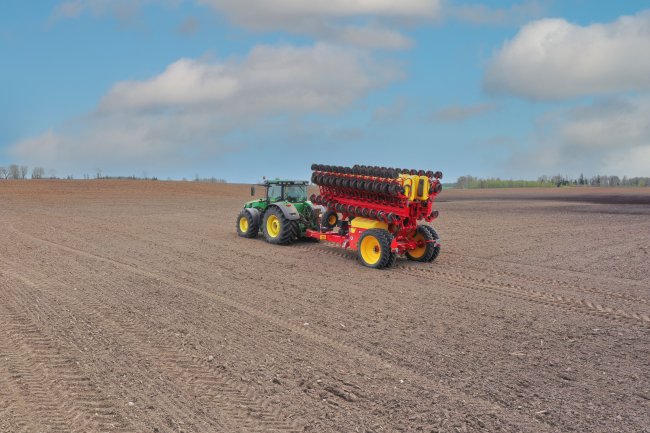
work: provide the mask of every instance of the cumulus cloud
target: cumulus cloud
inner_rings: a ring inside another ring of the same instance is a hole
[[[419,22],[435,19],[440,16],[442,0],[403,0],[398,2],[387,0],[190,0],[196,3],[209,7],[225,16],[235,24],[254,31],[282,31],[311,37],[331,43],[342,43],[365,48],[379,48],[397,50],[410,47],[412,41],[399,31],[406,23]],[[69,18],[75,18],[85,14],[96,16],[110,15],[122,21],[130,19],[144,6],[154,4],[174,6],[185,0],[65,0],[56,7],[50,16],[51,21]],[[195,31],[195,25],[190,22],[181,26],[180,30]]]
[[[322,44],[311,46],[257,46],[246,57],[214,61],[206,59],[181,59],[168,66],[162,73],[147,80],[116,83],[101,100],[96,111],[58,130],[16,143],[9,151],[16,158],[30,163],[64,168],[75,167],[142,167],[146,164],[160,166],[168,163],[176,165],[233,150],[228,143],[228,134],[244,130],[253,130],[267,119],[285,115],[297,117],[314,113],[336,113],[352,105],[373,89],[385,85],[400,75],[392,64],[375,60],[365,52]]]
[[[563,19],[542,19],[523,26],[514,38],[506,42],[490,61],[483,81],[489,91],[507,93],[534,100],[555,100],[587,95],[607,94],[614,92],[650,90],[650,57],[646,53],[650,52],[650,11],[644,11],[632,16],[624,16],[611,23],[582,26],[570,23]]]
[[[305,35],[332,42],[341,42],[370,48],[402,49],[410,46],[410,40],[399,31],[399,27],[408,22],[418,22],[437,18],[441,15],[442,0],[308,0],[249,0],[245,2],[238,0],[198,0],[200,4],[205,4],[224,14],[234,23],[245,28],[258,31],[286,31],[291,33]]]
[[[496,110],[498,106],[492,103],[480,103],[478,104],[468,105],[464,106],[460,105],[452,105],[432,113],[431,118],[432,120],[442,122],[460,122]]]
[[[618,97],[599,100],[593,104],[560,111],[543,117],[539,122],[534,147],[528,151],[521,151],[516,154],[511,162],[514,167],[531,168],[538,172],[554,173],[563,170],[573,174],[594,170],[602,174],[619,174],[637,176],[650,176],[650,95],[646,94],[640,96]]]

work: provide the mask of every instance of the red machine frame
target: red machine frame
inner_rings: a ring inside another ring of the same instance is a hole
[[[382,215],[382,218],[369,218],[387,223],[388,230],[393,236],[391,247],[392,251],[399,254],[422,247],[425,242],[438,244],[438,240],[425,241],[421,240],[414,240],[419,220],[432,221],[438,216],[438,212],[432,209],[435,198],[441,189],[440,181],[438,177],[427,176],[429,189],[426,200],[410,200],[402,191],[392,196],[379,193],[364,191],[355,188],[337,187],[319,185],[320,195],[315,197],[317,203],[322,203],[327,209],[341,213],[343,223],[347,223],[350,217],[359,217],[359,211],[356,216],[346,211],[336,211],[337,204],[339,209],[347,209],[351,206],[358,209],[371,209],[374,215]],[[344,248],[356,249],[359,239],[366,229],[358,227],[354,228],[343,224],[337,233],[330,229],[313,230],[309,229],[305,232],[307,237],[334,243]],[[369,182],[393,183],[401,186],[402,179],[391,179],[334,172],[316,171],[315,174],[334,176],[340,179],[351,179]],[[385,215],[391,215],[390,219],[386,219]]]

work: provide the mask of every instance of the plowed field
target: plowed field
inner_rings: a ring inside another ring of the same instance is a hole
[[[248,186],[169,182],[71,181],[0,181],[0,432],[520,432],[650,432],[650,191],[630,189],[566,189],[487,191],[442,191],[439,204],[440,217],[435,226],[443,240],[442,253],[434,264],[419,264],[400,258],[393,269],[380,271],[363,268],[353,253],[326,244],[303,242],[284,248],[236,236],[235,217],[247,197]]]

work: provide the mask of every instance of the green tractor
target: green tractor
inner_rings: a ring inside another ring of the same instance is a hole
[[[315,207],[307,198],[307,181],[297,181],[274,179],[257,185],[264,187],[266,191],[265,197],[247,202],[237,218],[237,230],[240,237],[255,238],[261,230],[267,242],[280,245],[287,245],[304,236],[307,229],[318,229],[319,213],[319,207]],[[255,190],[252,186],[251,195],[255,195]]]

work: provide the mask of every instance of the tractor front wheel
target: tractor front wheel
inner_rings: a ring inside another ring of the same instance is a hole
[[[266,241],[273,244],[282,245],[286,245],[291,243],[297,238],[299,229],[298,226],[297,221],[287,219],[279,208],[275,207],[271,207],[265,212],[262,227]]]
[[[252,238],[256,237],[259,231],[259,223],[254,219],[250,213],[243,209],[238,216],[237,221],[237,231],[239,236],[247,238]]]
[[[382,229],[370,229],[365,231],[361,236],[358,243],[358,257],[362,264],[369,267],[377,269],[388,267],[394,263],[391,248],[391,244],[393,239],[391,234],[387,231]]]

